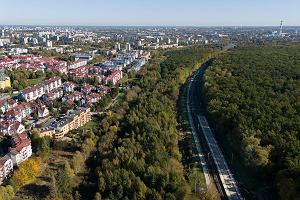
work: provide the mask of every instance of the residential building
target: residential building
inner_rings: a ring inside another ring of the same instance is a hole
[[[87,65],[88,61],[86,60],[80,59],[76,61],[69,64],[68,69],[70,70],[79,68],[79,67]]]
[[[12,160],[14,165],[17,166],[21,163],[26,160],[32,155],[31,140],[28,138],[27,137],[25,133],[20,133],[22,134],[18,134],[12,137],[11,142],[12,147],[9,148],[9,156],[10,156]]]
[[[66,82],[64,83],[63,84],[63,90],[65,93],[72,92],[74,91],[75,85],[74,83],[70,82]]]
[[[49,39],[46,43],[46,47],[51,48],[52,48],[52,41],[49,41]]]
[[[62,86],[62,82],[60,77],[52,77],[44,82],[44,83],[31,87],[24,89],[21,93],[21,98],[28,102],[31,101],[35,100],[43,96],[44,94],[49,93],[53,90],[58,88]]]
[[[126,46],[125,47],[127,52],[130,52],[131,51],[131,47],[130,43],[126,43]]]
[[[54,138],[59,139],[63,137],[70,131],[78,128],[84,125],[91,120],[91,115],[90,108],[81,108],[77,110],[69,111],[69,112],[62,120],[58,122],[55,129],[56,131],[54,135]]]
[[[5,96],[5,97],[0,98],[0,112],[3,113],[4,113],[13,108],[17,106],[18,105],[18,101],[13,99],[9,96]]]
[[[0,135],[10,135],[10,136],[22,133],[26,130],[25,129],[24,125],[23,125],[18,121],[1,121],[0,126]]]
[[[115,85],[118,81],[122,79],[123,75],[123,72],[120,70],[116,70],[112,71],[108,71],[105,76],[103,80],[104,84],[108,84],[110,80],[111,82],[112,80],[113,85]]]
[[[116,43],[114,48],[116,51],[120,51],[121,50],[121,46],[120,43]]]
[[[13,121],[17,121],[21,122],[22,120],[23,119],[27,117],[35,110],[35,106],[34,104],[30,102],[26,103],[23,102],[19,102],[16,106],[9,110],[5,113],[4,112],[4,117],[6,120]]]
[[[47,118],[45,117],[49,116],[49,111],[45,105],[41,105],[39,106],[38,107],[38,117],[41,118]]]

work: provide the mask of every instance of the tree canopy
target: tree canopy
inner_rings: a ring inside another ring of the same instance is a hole
[[[98,134],[102,135],[99,140],[97,157],[98,163],[97,171],[98,179],[98,193],[96,193],[95,199],[107,199],[184,199],[191,189],[186,179],[183,167],[181,161],[181,154],[178,147],[179,133],[177,129],[176,110],[176,104],[178,96],[179,88],[196,68],[209,56],[210,49],[205,49],[197,47],[161,52],[157,52],[147,66],[137,74],[138,79],[134,81],[132,89],[126,92],[124,96],[124,102],[117,108],[108,113],[101,122],[101,126]]]
[[[265,46],[247,46],[236,48],[214,60],[213,64],[206,72],[203,88],[204,88],[205,100],[210,118],[223,141],[241,158],[243,165],[254,171],[254,176],[260,176],[272,185],[277,185],[277,189],[278,193],[282,199],[293,199],[297,196],[289,197],[286,194],[300,194],[300,136],[299,132],[300,124],[300,45],[267,45]]]

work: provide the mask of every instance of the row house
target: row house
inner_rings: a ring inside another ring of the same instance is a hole
[[[83,66],[76,69],[72,70],[69,71],[69,75],[73,77],[79,78],[94,77],[100,82],[102,79],[103,69],[97,66]]]
[[[22,120],[23,119],[29,116],[35,109],[35,105],[32,103],[27,103],[21,102],[15,107],[4,114],[4,118],[7,120],[13,121],[17,121],[21,122]]]
[[[65,103],[66,103],[70,105],[74,104],[74,101],[80,101],[84,96],[84,94],[78,91],[73,91],[75,92],[66,95],[62,98],[62,102]]]
[[[18,134],[12,137],[11,142],[11,146],[9,149],[9,156],[10,156],[12,160],[14,165],[17,166],[21,163],[29,158],[32,154],[31,140],[29,139],[25,133],[20,133],[22,134]]]
[[[97,93],[104,94],[104,95],[110,92],[111,90],[111,88],[107,86],[101,85],[99,86],[97,86],[96,91],[97,89]]]
[[[122,79],[123,75],[123,74],[121,70],[114,70],[116,71],[111,71],[107,72],[107,73],[104,77],[104,81],[103,79],[104,84],[108,84],[110,80],[112,81],[113,85],[116,85],[117,82]]]
[[[43,95],[42,98],[45,101],[51,101],[62,98],[63,96],[63,89],[61,88],[56,88],[58,89],[53,89],[52,91],[48,93]]]
[[[24,125],[23,125],[18,121],[1,121],[0,124],[0,135],[4,136],[5,135],[10,135],[10,136],[22,133],[26,130],[25,129]]]
[[[43,65],[39,64],[40,63],[31,64],[25,63],[27,64],[20,64],[19,69],[23,69],[34,72],[41,71],[45,72],[44,71],[44,69],[45,69]]]
[[[29,88],[24,89],[21,93],[21,98],[28,102],[31,101],[35,100],[41,97],[46,93],[48,93],[55,89],[56,89],[62,86],[62,82],[60,77],[52,77],[43,83]]]
[[[83,107],[89,107],[93,104],[99,101],[103,95],[94,93],[92,95],[88,95],[81,99],[80,101],[80,105]]]
[[[42,85],[38,85],[22,90],[21,95],[22,99],[23,99],[28,102],[30,101],[37,100],[35,99],[39,98],[45,93],[44,88]]]
[[[6,155],[4,157],[0,158],[0,185],[12,175],[13,169],[13,161],[10,156]]]
[[[69,70],[76,69],[82,66],[83,66],[87,65],[88,61],[86,60],[80,59],[74,62],[71,62],[68,67]]]
[[[15,58],[8,58],[0,60],[0,68],[8,69],[10,70],[18,68],[19,64],[17,63],[19,63],[19,59]]]
[[[80,87],[80,91],[85,94],[90,94],[93,92],[91,91],[96,91],[96,87],[92,85],[85,83],[81,85],[83,86]]]
[[[18,105],[18,101],[11,98],[11,97],[8,97],[0,99],[0,109],[1,113],[4,113],[13,108],[17,106]]]
[[[65,93],[69,93],[73,92],[75,87],[76,87],[76,84],[72,82],[67,82],[63,83],[63,90]]]
[[[62,81],[60,77],[53,77],[49,79],[44,82],[43,84],[45,92],[47,93],[62,86]]]
[[[55,71],[60,72],[66,74],[68,73],[68,69],[67,66],[63,65],[49,65],[51,66],[47,66],[47,71]]]

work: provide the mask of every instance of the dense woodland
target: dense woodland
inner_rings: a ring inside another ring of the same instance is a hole
[[[194,69],[209,56],[211,49],[196,48],[169,51],[164,53],[159,52],[154,55],[149,65],[136,75],[137,78],[132,85],[132,89],[128,90],[125,95],[125,101],[119,106],[106,115],[101,122],[101,127],[98,133],[100,137],[97,149],[96,158],[97,166],[95,172],[98,177],[97,191],[94,199],[151,199],[155,200],[164,199],[185,199],[191,192],[191,188],[183,167],[181,160],[181,153],[178,146],[179,137],[179,133],[177,129],[176,110],[176,103],[179,93],[179,88],[186,80]]]
[[[276,198],[285,199],[299,199],[300,189],[300,82],[300,45],[268,45],[266,46],[246,46],[233,49],[214,60],[213,65],[206,71],[204,86],[205,99],[211,122],[219,134],[219,138],[227,152],[233,160],[237,160],[243,166],[239,167],[245,172],[236,171],[241,177],[241,181],[252,189],[257,191],[261,191],[269,187],[276,189]],[[254,179],[254,182],[248,183],[250,179]],[[271,189],[266,193],[271,193]]]

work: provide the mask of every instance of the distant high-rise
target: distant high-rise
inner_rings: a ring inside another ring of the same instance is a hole
[[[32,41],[33,44],[38,44],[38,39],[37,38],[33,38]]]
[[[126,51],[131,51],[131,47],[130,43],[126,43]]]
[[[281,20],[280,26],[279,35],[282,35],[283,33],[283,21]]]
[[[158,37],[156,40],[157,45],[158,44],[160,43],[160,39]]]
[[[138,47],[141,47],[142,45],[142,41],[140,39],[137,43]]]
[[[116,43],[114,48],[116,48],[114,49],[118,51],[121,50],[121,46],[120,43]]]
[[[26,44],[28,43],[28,39],[30,39],[28,37],[25,37],[21,38],[21,43]]]
[[[166,43],[171,44],[171,40],[172,39],[168,38],[168,42]]]
[[[47,41],[46,43],[46,47],[51,48],[52,48],[52,41]]]
[[[5,37],[5,30],[1,30],[1,34],[0,37]]]
[[[179,42],[179,38],[176,38],[176,44],[180,43]]]

